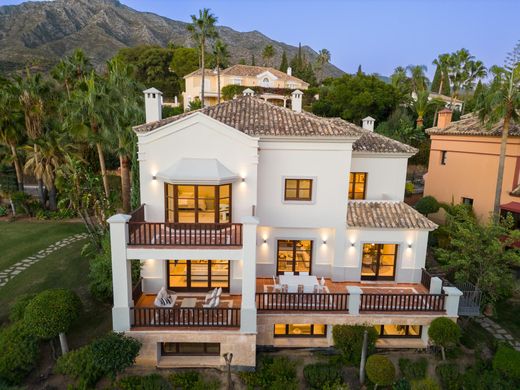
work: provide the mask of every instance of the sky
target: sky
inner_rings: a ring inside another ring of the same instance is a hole
[[[451,52],[464,47],[488,66],[495,64],[502,65],[506,55],[520,39],[519,19],[520,11],[520,0],[121,0],[122,3],[137,10],[151,12],[177,20],[190,22],[190,16],[202,8],[210,8],[218,18],[218,23],[240,31],[257,30],[275,40],[295,45],[300,42],[317,50],[327,48],[332,54],[332,63],[348,73],[355,72],[360,63],[364,72],[390,75],[397,65],[422,64],[428,66],[428,73],[431,77],[435,69],[431,62],[441,53]],[[22,3],[18,0],[0,0],[0,5]]]

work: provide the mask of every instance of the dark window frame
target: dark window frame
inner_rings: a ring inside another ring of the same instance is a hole
[[[379,276],[379,271],[381,264],[381,249],[376,249],[377,263],[375,274],[374,276],[367,276],[362,274],[363,268],[361,270],[361,280],[389,281],[394,281],[395,279],[399,250],[400,244],[382,243],[374,243],[376,246],[376,248],[382,247],[385,245],[391,245],[395,246],[394,259],[393,273],[391,277],[385,276]],[[362,256],[361,262],[363,267],[364,246],[368,244],[373,244],[371,243],[363,243],[362,246],[361,256]]]
[[[349,179],[349,184],[348,199],[351,200],[365,200],[366,198],[366,192],[368,173],[366,172],[350,172]],[[356,184],[360,184],[361,182],[357,178],[361,176],[364,176],[362,198],[356,198],[355,195],[356,193],[355,188]],[[350,180],[350,176],[353,176],[353,180]],[[352,191],[350,191],[350,187],[352,184]]]
[[[310,178],[293,178],[287,177],[284,181],[284,201],[297,201],[312,202],[313,198],[313,190],[314,182],[313,184],[314,179]],[[287,192],[287,181],[292,180],[296,181],[296,197],[288,197]],[[301,189],[302,190],[309,191],[309,196],[308,198],[300,196],[300,182],[303,181],[309,181],[310,183],[309,189]]]
[[[472,207],[473,207],[474,202],[474,198],[462,197],[461,202],[461,204],[466,205]]]
[[[305,335],[289,334],[289,326],[295,324],[274,324],[273,327],[273,337],[276,338],[326,338],[327,336],[328,328],[326,324],[297,324],[300,325],[310,325],[311,327],[311,334],[309,335]],[[314,334],[314,326],[316,325],[320,325],[324,326],[324,333],[322,334]],[[276,325],[285,325],[285,333],[283,334],[276,334]]]
[[[416,325],[395,325],[398,326],[404,326],[405,328],[405,335],[385,335],[384,332],[384,325],[377,325],[381,327],[379,333],[379,338],[391,339],[395,338],[404,339],[420,339],[422,336],[423,326],[419,324],[419,330],[418,335],[411,335],[410,332],[410,327]]]
[[[195,343],[185,342],[161,342],[161,356],[220,356],[221,347],[220,343],[215,343],[205,342],[201,343],[193,342]],[[204,353],[200,354],[201,353],[184,353],[178,352],[181,344],[199,344],[203,345]],[[164,348],[164,344],[171,344],[175,345],[175,349],[177,352],[167,352]],[[218,345],[218,352],[207,352],[208,345],[214,345],[212,346]]]
[[[440,160],[441,165],[446,165],[447,161],[447,152],[446,150],[442,150],[441,153],[441,162]]]
[[[165,215],[165,221],[169,223],[179,223],[179,211],[178,202],[179,198],[178,189],[179,186],[194,186],[194,202],[197,202],[197,206],[199,200],[198,191],[199,187],[215,187],[215,218],[213,223],[232,223],[232,192],[233,188],[232,184],[209,185],[199,184],[201,185],[189,184],[178,184],[164,183]],[[220,222],[220,200],[228,197],[220,197],[220,187],[229,186],[229,222]],[[194,212],[196,221],[191,223],[208,223],[206,222],[198,222],[199,218],[199,207],[195,207]],[[170,197],[173,201],[173,210],[169,209],[169,202]],[[168,196],[168,189],[170,185],[172,188],[173,196]],[[172,211],[173,212],[174,220],[170,221],[168,213]]]
[[[311,275],[312,269],[313,251],[314,247],[313,240],[307,239],[301,239],[297,240],[291,239],[277,239],[277,246],[276,257],[277,261],[276,268],[277,275],[283,275],[284,271],[279,271],[279,261],[280,241],[292,241],[292,252],[293,256],[292,261],[292,271],[295,275],[299,274],[299,271],[296,271],[296,262],[297,242],[302,241],[310,241],[310,248],[309,271],[309,275]]]
[[[167,281],[168,289],[183,292],[206,292],[210,289],[217,288],[211,285],[212,278],[211,269],[212,269],[211,262],[215,260],[202,260],[207,261],[208,269],[207,277],[208,283],[208,287],[191,287],[191,260],[179,259],[176,261],[186,261],[187,267],[186,275],[187,281],[187,286],[185,287],[172,286],[170,283],[170,277],[171,275],[170,268],[176,260],[168,260],[167,265]],[[230,281],[231,262],[228,260],[223,260],[228,262],[228,272],[227,277],[228,287],[222,287],[222,292],[230,292]]]

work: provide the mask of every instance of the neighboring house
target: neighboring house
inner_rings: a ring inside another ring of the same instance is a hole
[[[431,147],[428,172],[425,176],[425,184],[424,195],[434,196],[438,201],[450,204],[466,204],[471,205],[476,215],[482,220],[487,220],[493,211],[500,150],[502,127],[502,122],[488,130],[475,114],[464,115],[459,121],[451,122],[452,112],[446,109],[439,112],[438,126],[426,130],[431,139]],[[520,222],[520,127],[513,123],[510,128],[507,148],[502,192],[501,197],[501,209],[505,212],[512,212],[516,220]],[[432,218],[443,219],[443,215],[439,213]]]
[[[253,66],[245,65],[234,65],[220,71],[221,85],[221,89],[229,85],[238,85],[250,87],[256,86],[266,88],[279,89],[306,90],[310,85],[299,78],[292,76],[292,72],[290,66],[286,73],[270,67]],[[201,90],[201,70],[199,69],[185,76],[185,92],[183,92],[183,98],[185,111],[194,99],[200,98]],[[218,79],[216,70],[205,69],[205,106],[211,106],[217,104]],[[274,93],[266,93],[261,96],[265,100],[282,100],[285,107],[288,99],[287,96]]]
[[[444,102],[446,108],[451,108],[460,112],[462,112],[462,110],[464,102],[461,100],[437,93],[433,92],[430,92],[428,98],[429,101],[436,100],[440,100]],[[415,102],[417,99],[417,94],[414,92],[412,92],[412,98]]]
[[[457,319],[460,293],[455,287],[443,287],[441,280],[424,272],[428,234],[438,226],[403,202],[408,158],[416,153],[416,149],[337,118],[323,118],[277,106],[252,96],[242,96],[215,106],[161,120],[160,92],[149,90],[145,92],[147,123],[134,128],[137,135],[142,206],[130,215],[116,215],[110,218],[112,265],[114,292],[113,329],[139,339],[143,344],[137,363],[156,367],[224,366],[224,353],[233,353],[232,365],[238,368],[254,367],[256,346],[289,347],[327,347],[332,345],[332,327],[336,324],[366,324],[374,326],[380,334],[379,347],[424,348],[428,342],[427,329],[433,319],[440,316]],[[132,290],[130,260],[142,261],[141,280]],[[293,95],[292,107],[298,106],[302,95]],[[368,117],[364,125],[373,126]]]

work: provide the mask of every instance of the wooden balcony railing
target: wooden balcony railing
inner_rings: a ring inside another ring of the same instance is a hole
[[[296,293],[274,292],[256,293],[256,300],[257,310],[262,311],[337,311],[348,312],[348,293]]]
[[[144,222],[137,222],[129,221],[129,245],[148,246],[146,245],[161,246],[220,246],[225,247],[238,246],[242,246],[242,224],[234,223],[166,223]]]
[[[131,309],[133,318],[133,327],[240,327],[240,308],[174,308],[136,307]]]
[[[135,305],[139,300],[143,294],[142,287],[142,277],[140,277],[133,287],[132,292],[132,298]]]
[[[405,311],[410,312],[445,312],[445,294],[361,294],[360,312],[366,311],[385,312],[401,312]]]
[[[430,288],[432,275],[424,268],[422,268],[421,279],[421,283],[425,288],[429,290]]]

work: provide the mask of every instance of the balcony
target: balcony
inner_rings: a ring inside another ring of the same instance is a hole
[[[152,247],[213,248],[238,249],[242,248],[242,224],[236,223],[174,223],[152,222],[145,222],[144,213],[144,205],[133,212],[128,223],[129,227],[129,236],[128,245],[135,247]]]

